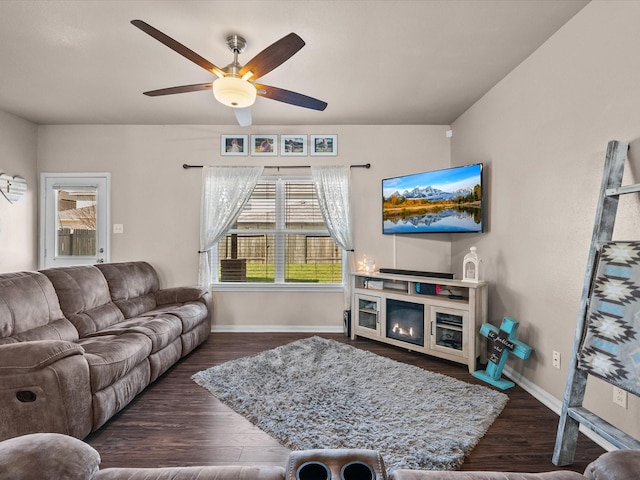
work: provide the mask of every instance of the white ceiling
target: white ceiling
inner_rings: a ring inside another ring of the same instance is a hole
[[[329,102],[324,113],[258,97],[253,108],[253,125],[428,124],[448,125],[519,64],[588,3],[584,0],[339,0],[99,1],[1,0],[0,5],[0,109],[39,124],[236,124],[232,110],[217,103],[208,90],[161,97],[144,97],[142,91],[212,81],[215,77],[130,24],[133,19],[142,19],[222,68],[234,59],[225,42],[227,34],[237,33],[245,37],[249,45],[239,59],[242,64],[272,43],[293,31],[303,38],[307,45],[282,65],[261,78],[259,82],[298,92]]]

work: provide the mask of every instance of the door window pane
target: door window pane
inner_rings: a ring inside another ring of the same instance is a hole
[[[56,190],[57,221],[56,230],[57,234],[56,249],[57,256],[96,256],[97,196],[97,191],[65,189]]]

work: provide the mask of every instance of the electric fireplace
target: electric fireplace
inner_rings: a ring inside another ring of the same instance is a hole
[[[389,338],[421,346],[424,346],[424,305],[422,304],[408,302],[388,298],[386,301],[386,336]]]

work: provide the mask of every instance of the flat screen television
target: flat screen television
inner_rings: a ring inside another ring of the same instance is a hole
[[[382,180],[382,190],[383,234],[446,233],[476,233],[483,232],[483,211],[482,164],[468,165],[390,178]]]

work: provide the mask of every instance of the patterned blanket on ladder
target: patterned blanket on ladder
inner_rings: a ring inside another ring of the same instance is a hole
[[[578,367],[604,380],[636,395],[640,395],[640,242],[610,242],[602,245],[599,255],[596,273],[592,282],[590,300],[586,321],[586,331],[581,348]]]

